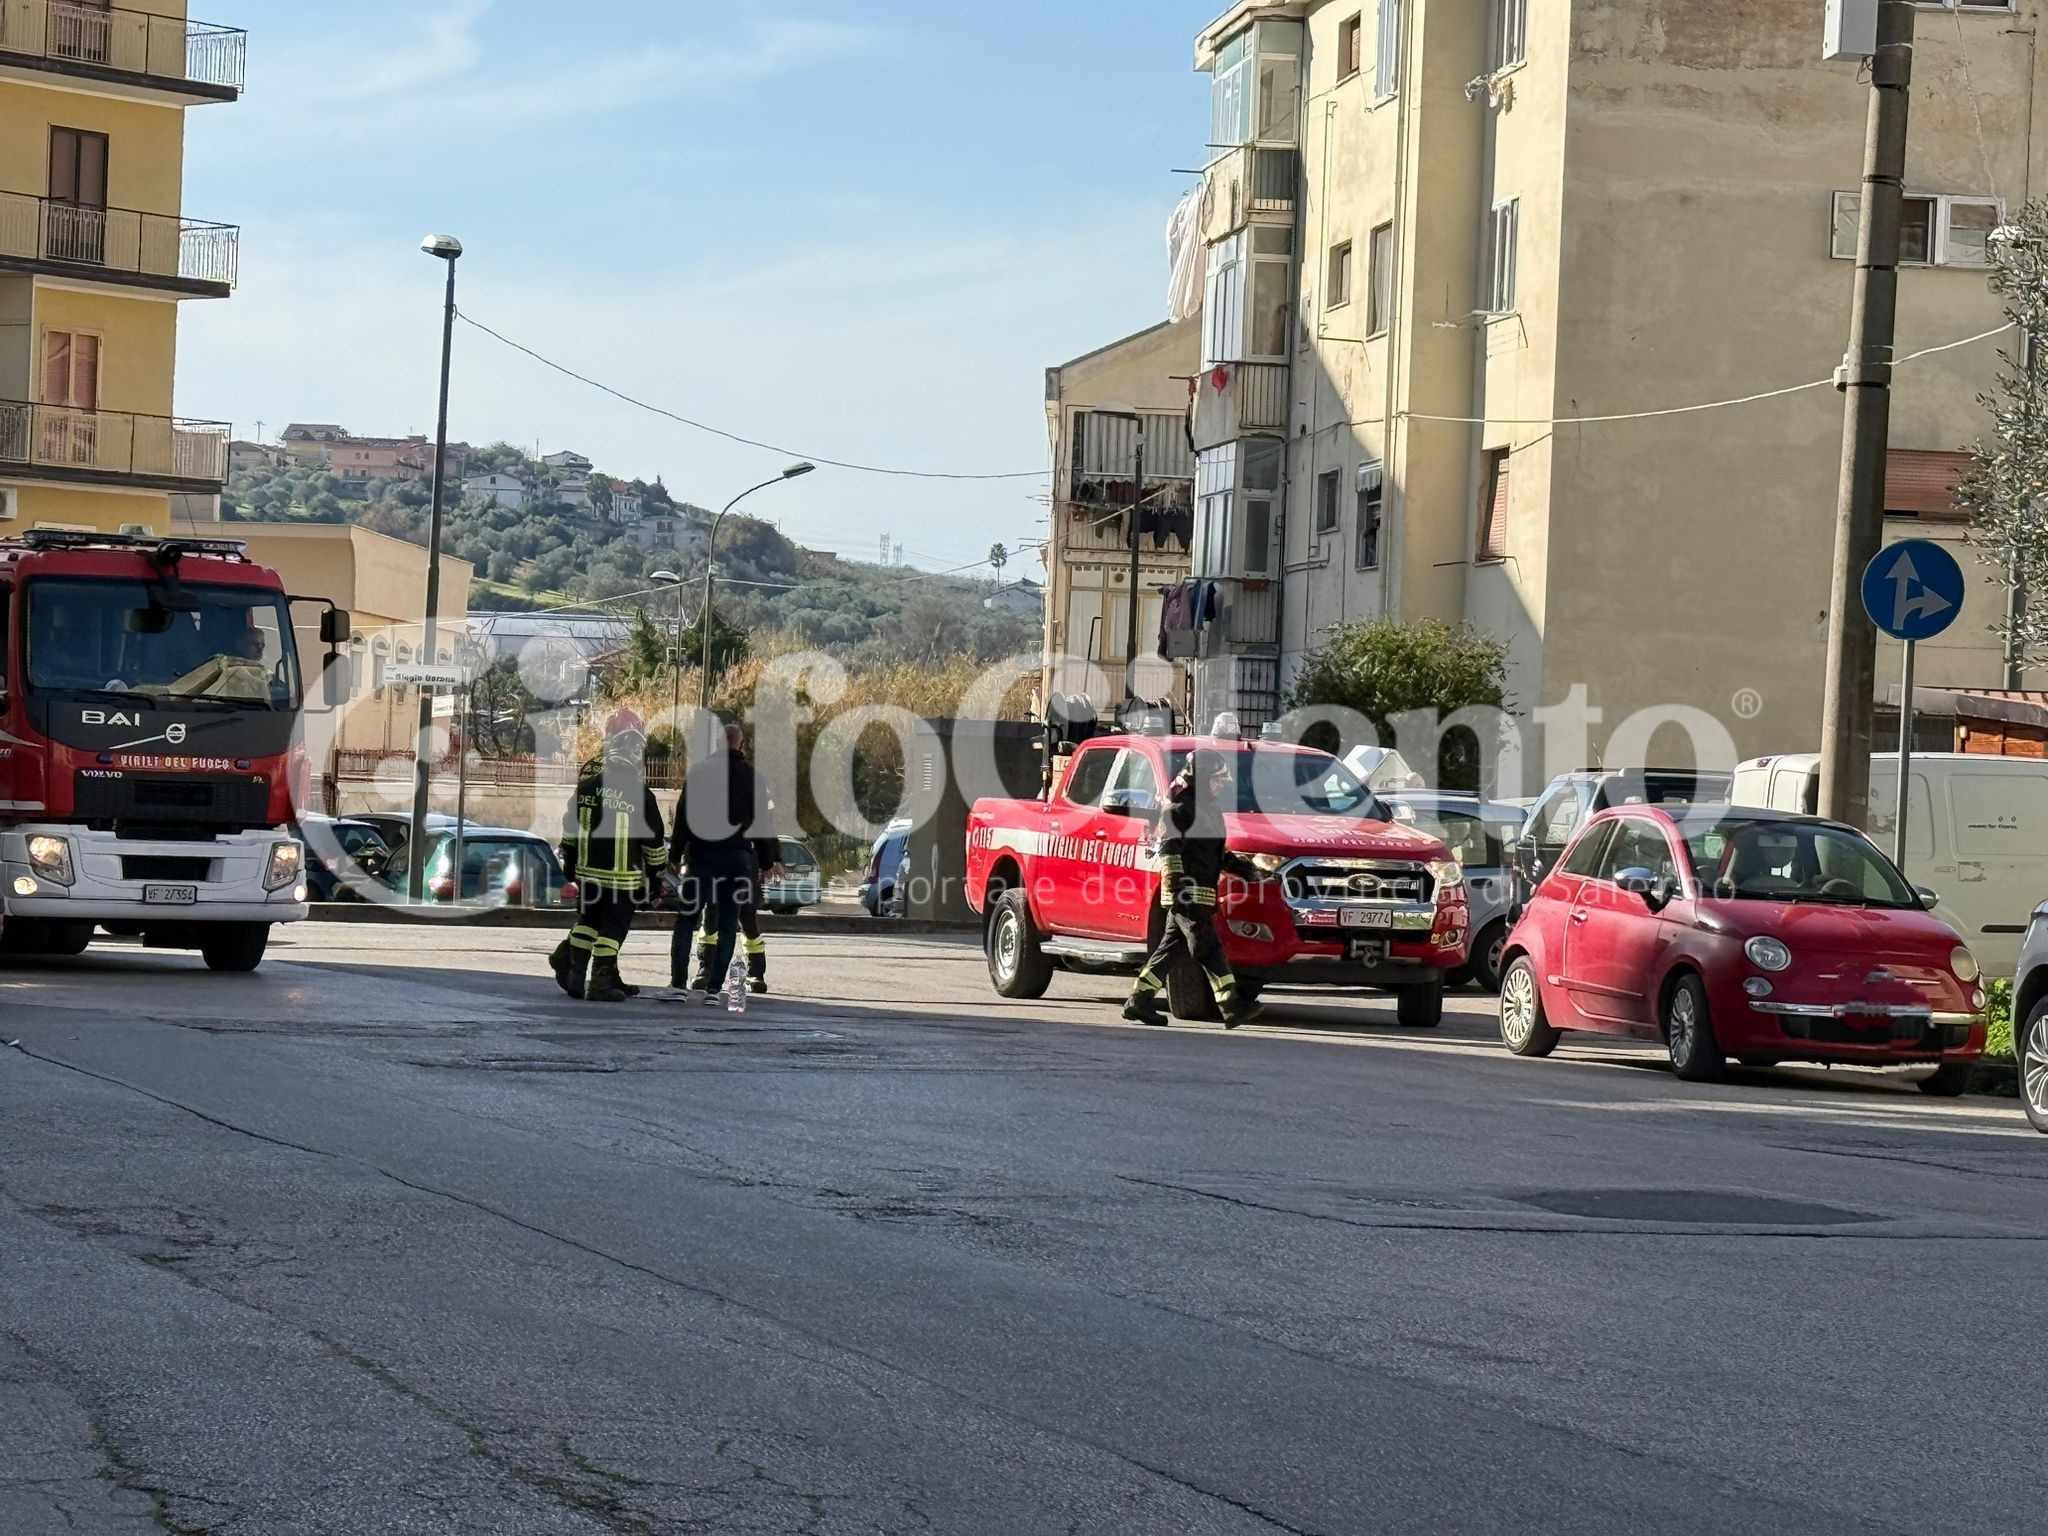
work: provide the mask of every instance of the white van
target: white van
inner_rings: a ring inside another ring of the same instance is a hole
[[[2048,760],[1981,755],[1915,753],[1912,763],[1905,871],[1914,884],[1933,889],[1940,898],[1936,913],[1965,937],[1988,977],[2012,977],[2032,911],[2048,896]],[[1812,814],[1819,804],[1819,754],[1796,754],[1751,760],[1737,768],[1731,798],[1734,803]],[[1895,844],[1898,759],[1894,752],[1872,758],[1870,835],[1889,855]]]

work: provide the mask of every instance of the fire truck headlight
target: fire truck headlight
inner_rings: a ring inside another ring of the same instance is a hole
[[[17,876],[13,883],[13,892],[16,897],[26,898],[36,895],[40,888],[38,884],[31,876]]]
[[[36,874],[56,885],[68,887],[74,884],[75,877],[69,840],[63,837],[47,835],[35,835],[27,840],[29,863]]]
[[[272,891],[293,885],[300,879],[304,868],[303,850],[300,844],[294,841],[276,843],[272,847],[265,879],[265,888]]]

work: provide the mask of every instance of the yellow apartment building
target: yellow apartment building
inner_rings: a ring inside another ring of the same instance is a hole
[[[1201,704],[1266,719],[1332,624],[1386,614],[1469,622],[1511,646],[1510,692],[1524,716],[1583,688],[1609,730],[1637,711],[1684,706],[1722,719],[1744,754],[1816,748],[1843,402],[1830,386],[1697,413],[1586,421],[1712,403],[1829,379],[1847,343],[1867,88],[1854,62],[1825,62],[1819,0],[1243,0],[1199,34],[1195,61],[1214,91],[1201,229],[1207,253],[1195,565],[1234,593],[1197,667]],[[2048,169],[2048,64],[2039,49],[2044,0],[1932,0],[1918,7],[1898,336],[1900,357],[1986,332],[2002,320],[1986,282],[1988,237]],[[1947,493],[1987,418],[1980,405],[2007,337],[1903,363],[1894,386],[1888,531],[1961,541]],[[1920,652],[1919,682],[1937,688],[2001,686],[2003,583],[1962,550],[1978,583],[1956,628]],[[1880,650],[1879,698],[1896,688],[1897,654]]]
[[[184,113],[190,107],[237,101],[245,78],[245,35],[236,29],[188,19],[179,0],[159,0],[146,11],[97,0],[0,0],[0,532],[46,526],[162,532],[169,526],[171,496],[212,497],[225,483],[228,426],[176,415],[173,397],[179,303],[228,297],[236,281],[239,232],[235,227],[186,217],[182,209]]]
[[[1139,658],[1153,658],[1158,646],[1163,589],[1188,577],[1194,462],[1186,431],[1188,384],[1199,362],[1199,324],[1191,319],[1158,325],[1046,370],[1045,404],[1053,470],[1052,514],[1046,547],[1045,648],[1042,694],[1087,695],[1103,716],[1122,704],[1129,631],[1132,543],[1138,544]],[[1187,669],[1152,659],[1132,679],[1140,698],[1184,704]],[[1137,435],[1142,427],[1145,454],[1143,485],[1135,483]]]

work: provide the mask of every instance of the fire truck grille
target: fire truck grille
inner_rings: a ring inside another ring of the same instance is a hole
[[[266,782],[242,778],[177,777],[173,778],[126,777],[114,779],[79,776],[75,782],[74,805],[77,818],[98,827],[193,830],[208,833],[242,831],[267,824],[270,793]]]
[[[1374,902],[1411,904],[1428,903],[1433,897],[1433,883],[1425,868],[1407,863],[1304,858],[1287,867],[1283,877],[1288,897],[1293,902]]]

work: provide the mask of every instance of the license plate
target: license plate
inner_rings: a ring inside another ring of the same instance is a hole
[[[1341,912],[1341,925],[1348,928],[1387,929],[1392,927],[1394,915],[1391,910],[1363,908],[1344,908]]]
[[[163,885],[153,884],[144,886],[143,899],[145,905],[194,905],[198,899],[198,887],[191,885]]]
[[[1351,961],[1368,964],[1376,964],[1384,962],[1388,958],[1389,946],[1386,941],[1362,939],[1351,939],[1348,946],[1348,957]]]

